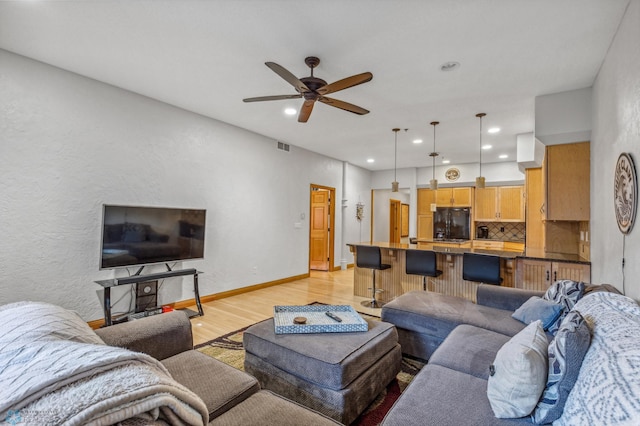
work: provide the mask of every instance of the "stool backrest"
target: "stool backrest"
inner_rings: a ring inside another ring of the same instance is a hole
[[[437,276],[437,271],[436,254],[434,251],[424,250],[406,250],[406,257],[405,272],[408,274],[427,276]]]
[[[470,253],[463,253],[463,280],[478,282],[489,284],[501,285],[502,280],[500,277],[500,257],[496,256]]]
[[[356,246],[356,265],[362,268],[381,269],[382,265],[381,256],[381,252],[379,247],[367,246]]]

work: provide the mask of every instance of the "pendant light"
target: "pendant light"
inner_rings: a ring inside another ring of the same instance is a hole
[[[430,123],[433,127],[433,152],[430,153],[429,156],[432,157],[432,178],[430,181],[430,190],[437,190],[438,186],[438,182],[435,176],[435,164],[436,158],[439,154],[436,151],[436,127],[439,123],[438,121],[434,121]]]
[[[392,185],[392,192],[398,192],[399,188],[399,184],[397,181],[397,175],[396,177],[397,171],[397,134],[400,129],[398,128],[393,128],[392,131],[394,132],[395,136],[395,140],[394,161],[394,180],[391,185]]]
[[[480,133],[479,139],[480,143],[479,148],[479,175],[476,179],[475,184],[476,188],[485,188],[485,179],[482,175],[482,118],[487,115],[484,113],[479,113],[475,116],[479,118],[480,126]]]

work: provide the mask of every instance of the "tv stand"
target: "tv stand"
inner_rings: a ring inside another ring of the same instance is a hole
[[[168,270],[163,272],[140,275],[142,267],[132,276],[116,278],[105,280],[99,280],[94,282],[104,287],[104,308],[105,326],[109,326],[113,324],[111,314],[111,301],[110,292],[111,288],[121,285],[129,285],[149,281],[157,280],[172,277],[193,275],[195,299],[198,310],[198,315],[202,316],[204,315],[199,295],[198,276],[200,272],[194,269],[173,270],[166,264]]]

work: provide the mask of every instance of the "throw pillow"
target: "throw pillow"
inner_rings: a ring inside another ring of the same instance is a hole
[[[537,296],[532,296],[512,314],[512,317],[526,324],[529,324],[534,321],[541,320],[543,329],[546,330],[556,322],[563,310],[563,306],[557,303],[543,299]]]
[[[547,356],[548,342],[540,320],[533,322],[509,340],[497,353],[493,364],[490,369],[491,374],[488,380],[487,394],[492,410],[497,418],[519,418],[529,415],[534,409],[545,387],[547,379]]]
[[[564,317],[574,306],[579,299],[584,295],[585,285],[583,282],[577,282],[570,280],[559,280],[552,284],[543,296],[543,299],[555,302],[561,304],[563,307],[563,311],[558,318],[555,323],[551,325],[548,329],[549,332],[555,335]]]
[[[537,424],[544,424],[551,423],[561,417],[566,400],[576,381],[585,355],[589,348],[591,337],[589,329],[584,319],[578,311],[570,311],[564,319],[555,337],[549,345],[548,350],[549,367],[546,387],[532,415],[533,422]]]

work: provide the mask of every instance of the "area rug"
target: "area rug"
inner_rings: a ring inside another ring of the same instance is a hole
[[[359,426],[378,426],[386,414],[420,369],[424,366],[422,362],[403,356],[401,370],[395,379],[388,386],[352,424]],[[221,361],[240,370],[244,370],[243,333],[249,326],[209,341],[195,346],[196,350]],[[380,318],[361,313],[362,317],[374,320],[380,320]]]

